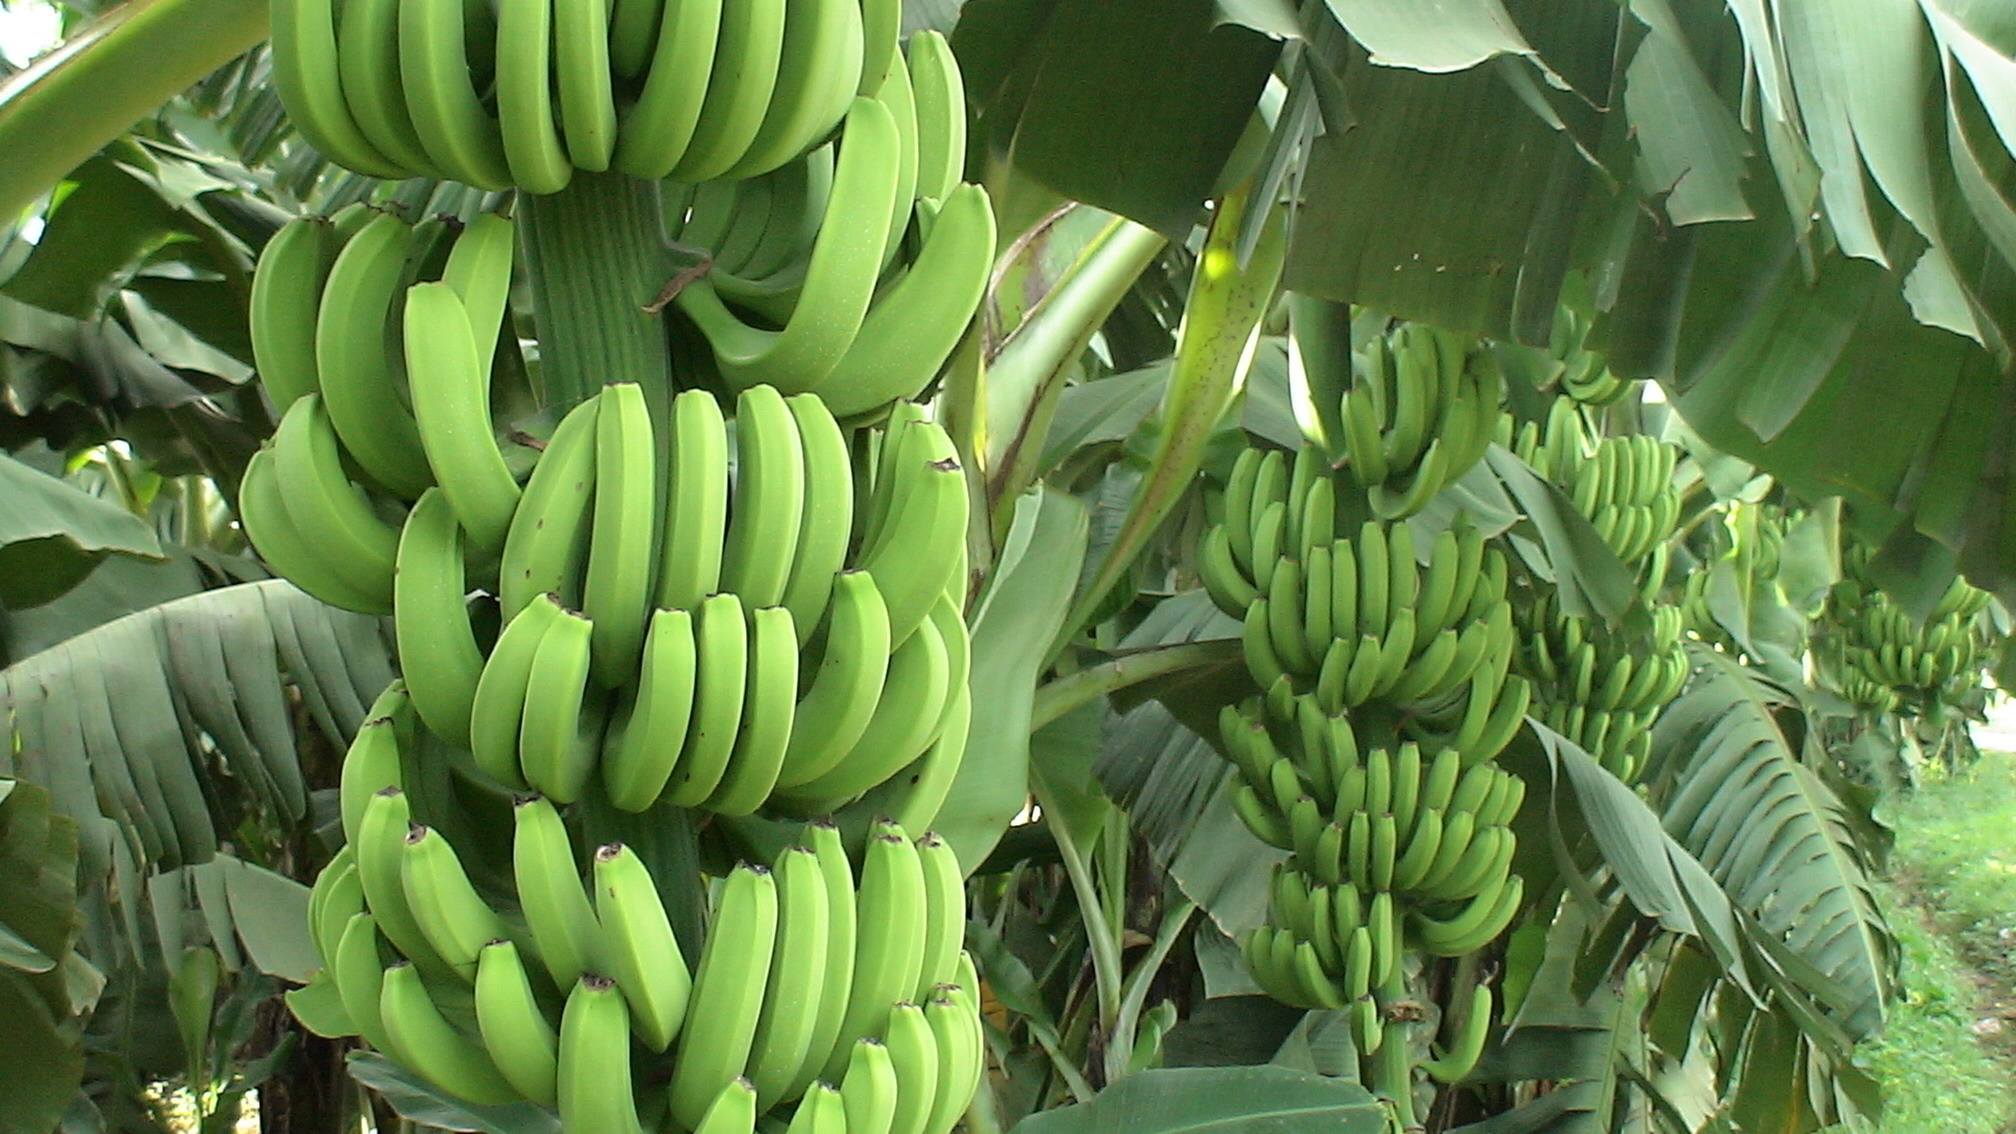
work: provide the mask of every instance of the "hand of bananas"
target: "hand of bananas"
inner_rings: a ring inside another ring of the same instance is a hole
[[[1306,313],[1318,319],[1320,307],[1291,305],[1291,366],[1300,370],[1324,369],[1343,373],[1302,377],[1300,384],[1313,392],[1344,388],[1334,419],[1342,437],[1329,439],[1329,449],[1347,465],[1377,518],[1393,521],[1419,512],[1438,492],[1477,465],[1496,432],[1504,381],[1494,359],[1463,336],[1424,324],[1404,323],[1369,340],[1355,356],[1313,331],[1298,334],[1293,320]]]
[[[422,721],[502,783],[574,801],[597,774],[616,806],[639,811],[666,795],[680,804],[745,815],[772,797],[794,814],[826,814],[909,768],[906,790],[878,805],[909,824],[928,825],[955,773],[965,744],[967,641],[962,615],[967,491],[949,436],[908,405],[891,416],[864,475],[857,477],[846,436],[821,396],[752,384],[739,395],[732,433],[711,394],[689,390],[671,400],[668,437],[658,437],[640,386],[613,384],[563,417],[521,487],[489,417],[490,362],[503,322],[513,260],[510,222],[486,215],[460,231],[381,213],[288,225],[262,258],[255,282],[254,326],[263,379],[284,411],[280,430],[248,467],[241,496],[248,538],[281,573],[332,605],[394,615],[401,663]],[[494,591],[502,630],[485,642],[466,599],[472,583]]]
[[[718,887],[709,936],[691,969],[646,865],[623,844],[606,844],[581,864],[563,814],[549,799],[531,794],[518,800],[508,883],[488,887],[509,897],[495,906],[442,833],[417,821],[402,787],[397,734],[412,726],[406,692],[397,683],[376,705],[345,760],[340,807],[349,843],[317,880],[309,902],[312,936],[350,1029],[450,1094],[480,1105],[522,1100],[557,1109],[568,1132],[637,1131],[668,1111],[677,1130],[751,1132],[758,1116],[796,1103],[791,1129],[949,1132],[967,1107],[983,1065],[977,977],[961,948],[966,913],[962,875],[949,846],[932,834],[913,841],[893,822],[872,830],[858,881],[835,826],[815,822],[769,867],[740,865]],[[633,1048],[671,1084],[661,1093],[631,1079]]]
[[[435,177],[493,190],[514,186],[542,195],[566,188],[576,170],[691,182],[755,176],[780,167],[826,139],[856,96],[877,91],[898,55],[899,0],[560,0],[469,5],[456,0],[275,0],[271,11],[275,81],[291,119],[318,151],[355,171],[382,178]]]
[[[1568,303],[1557,306],[1548,349],[1558,363],[1557,388],[1562,395],[1582,405],[1598,408],[1613,404],[1635,389],[1637,381],[1621,377],[1610,370],[1602,354],[1588,349],[1587,340],[1592,320]]]
[[[912,38],[907,62],[899,55],[872,96],[853,100],[838,139],[759,178],[698,184],[668,210],[676,240],[708,255],[708,270],[678,292],[676,304],[721,384],[736,391],[761,382],[790,393],[817,392],[842,420],[873,414],[895,400],[914,397],[931,381],[962,338],[984,294],[993,261],[996,237],[992,206],[983,187],[958,181],[965,151],[963,99],[956,64],[943,38],[927,31]]]
[[[1650,730],[1662,709],[1679,694],[1688,679],[1689,667],[1682,640],[1683,616],[1678,606],[1658,606],[1651,611],[1652,630],[1649,636],[1609,630],[1585,618],[1563,614],[1551,593],[1535,599],[1525,612],[1516,667],[1532,682],[1538,718],[1571,740],[1628,783],[1643,771],[1650,754]]]
[[[1514,435],[1509,417],[1500,422],[1498,438],[1540,474],[1567,492],[1576,510],[1589,520],[1603,540],[1628,565],[1642,560],[1671,537],[1679,515],[1680,498],[1672,483],[1678,449],[1649,436],[1592,437],[1574,400],[1558,397],[1550,410],[1544,431],[1538,423],[1528,421]]]

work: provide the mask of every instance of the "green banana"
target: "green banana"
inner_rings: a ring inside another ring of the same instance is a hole
[[[490,428],[490,375],[466,307],[449,283],[420,283],[408,290],[403,317],[406,368],[421,444],[433,477],[452,506],[458,520],[478,546],[493,552],[503,548],[521,493]]]
[[[707,809],[728,816],[751,814],[769,797],[785,760],[793,723],[798,677],[797,637],[789,609],[780,606],[753,610],[748,638],[749,670],[741,720],[726,773],[706,802]]]
[[[631,1075],[630,1028],[626,1001],[613,981],[593,974],[583,976],[569,991],[559,1032],[557,1104],[563,1130],[616,1134],[641,1134],[643,1129],[637,1111]]]
[[[626,382],[604,386],[597,421],[596,490],[582,610],[594,627],[589,674],[604,688],[620,688],[634,682],[653,595],[658,505],[655,488],[657,480],[654,438],[641,386]]]
[[[786,1093],[808,1061],[808,1051],[815,1036],[828,970],[835,967],[829,955],[829,910],[827,885],[817,853],[806,847],[786,847],[772,869],[778,889],[778,936],[746,1074],[758,1092],[758,1110],[767,1110],[786,1098]]]
[[[417,967],[402,961],[385,970],[379,1007],[384,1033],[391,1046],[392,1055],[435,1086],[452,1095],[480,1105],[500,1105],[518,1101],[520,1097],[481,1046],[460,1033],[445,1019],[429,994]]]
[[[692,616],[686,611],[662,609],[653,614],[644,645],[642,665],[636,686],[623,692],[623,702],[611,722],[600,765],[603,782],[611,803],[626,811],[642,811],[652,806],[663,792],[682,753],[694,706],[698,661]]]
[[[721,592],[698,605],[695,634],[698,663],[693,707],[684,746],[666,796],[677,806],[692,807],[707,799],[722,781],[735,748],[748,685],[749,634],[741,600],[732,592]]]
[[[602,930],[610,971],[629,1006],[630,1026],[651,1051],[662,1052],[671,1045],[684,1023],[693,981],[655,885],[643,862],[623,843],[609,843],[597,850],[594,863],[595,911]]]
[[[516,947],[509,940],[499,939],[487,943],[481,951],[475,979],[474,1006],[480,1036],[501,1077],[519,1094],[537,1105],[549,1107],[557,1105],[558,1035],[537,1000]]]
[[[720,1089],[741,1075],[752,1047],[775,945],[779,901],[773,877],[766,868],[745,864],[735,867],[726,880],[712,930],[705,943],[689,1001],[684,1028],[686,1039],[678,1048],[670,1083],[669,1102],[672,1119],[690,1128],[697,1124]]]
[[[433,481],[416,422],[398,387],[387,331],[402,295],[408,259],[416,245],[413,228],[393,213],[381,212],[371,218],[344,246],[331,267],[314,323],[316,368],[328,417],[344,447],[370,479],[404,499],[414,499]]]
[[[720,589],[728,513],[728,454],[725,424],[713,395],[701,390],[687,390],[673,398],[671,456],[656,602],[659,607],[693,610]]]
[[[528,605],[504,625],[479,678],[471,705],[470,748],[477,765],[494,779],[510,787],[523,787],[525,782],[520,756],[521,737],[531,674],[540,649],[548,632],[567,615],[555,596],[546,593]]]
[[[581,601],[581,569],[586,560],[594,495],[600,397],[591,397],[578,404],[562,418],[535,466],[514,513],[503,546],[500,567],[500,613],[507,624],[540,594],[555,593],[563,605],[578,606]]]
[[[486,944],[506,934],[502,920],[476,892],[453,849],[437,831],[416,822],[407,832],[400,868],[401,887],[414,920],[430,946],[460,976],[473,982],[480,953]]]
[[[539,795],[518,798],[514,808],[513,877],[524,918],[539,958],[558,986],[571,989],[586,973],[600,973],[611,967],[606,935],[594,909],[575,859],[572,843],[561,816],[552,803]]]
[[[605,706],[602,696],[588,689],[593,622],[577,612],[567,611],[555,619],[540,640],[528,671],[518,741],[518,761],[526,783],[558,804],[577,801],[593,774],[600,746]]]

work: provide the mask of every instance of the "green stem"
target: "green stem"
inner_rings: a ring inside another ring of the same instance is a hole
[[[640,382],[660,436],[664,436],[671,391],[671,361],[662,318],[651,309],[674,270],[663,232],[658,184],[612,173],[583,173],[559,193],[544,196],[520,195],[518,209],[521,244],[529,264],[539,343],[543,405],[565,411],[612,381]]]
[[[1153,648],[1131,653],[1052,681],[1035,691],[1030,727],[1032,732],[1105,695],[1154,678],[1215,663],[1239,659],[1241,646],[1235,638]]]
[[[1138,1030],[1138,1023],[1154,978],[1199,907],[1185,898],[1167,911],[1149,952],[1128,976],[1114,1033],[1107,1050],[1107,1083],[1112,1083],[1129,1071]]]
[[[1084,854],[1060,814],[1059,820],[1050,825],[1079,907],[1080,919],[1086,930],[1094,969],[1098,1007],[1097,1018],[1102,1030],[1108,1034],[1120,1008],[1122,963],[1118,940],[1105,918],[1102,903]],[[1046,815],[1056,814],[1039,776],[1031,775],[1032,792]]]
[[[1405,1032],[1407,1024],[1386,1014],[1390,1006],[1407,998],[1407,991],[1402,963],[1395,963],[1388,979],[1376,992],[1386,1031],[1373,1061],[1372,1086],[1375,1093],[1391,1101],[1397,1128],[1409,1131],[1420,1129],[1413,1107],[1411,1051]]]

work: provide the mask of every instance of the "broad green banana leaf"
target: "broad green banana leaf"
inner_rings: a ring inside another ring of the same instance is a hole
[[[204,592],[135,613],[74,637],[0,671],[0,716],[10,732],[0,772],[43,785],[80,829],[80,860],[92,875],[102,875],[118,857],[167,868],[206,861],[216,852],[222,833],[248,808],[296,821],[307,812],[307,792],[299,756],[303,715],[326,743],[344,745],[393,674],[383,622],[327,607],[278,579]]]

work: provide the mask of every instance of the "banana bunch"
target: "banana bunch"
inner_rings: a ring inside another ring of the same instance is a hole
[[[670,1076],[664,1105],[681,1129],[751,1130],[757,1115],[797,1102],[799,1116],[858,1094],[871,1114],[892,1110],[913,1131],[949,1132],[971,1098],[983,1066],[976,977],[961,947],[966,912],[962,872],[948,844],[931,833],[913,841],[896,825],[884,822],[871,837],[858,884],[836,827],[815,823],[769,867],[739,866],[718,887],[708,940],[691,968],[646,866],[629,847],[607,843],[581,864],[562,812],[544,796],[524,795],[516,805],[509,889],[516,906],[491,904],[443,835],[415,819],[401,785],[399,733],[412,725],[405,690],[396,684],[374,707],[343,765],[339,809],[349,842],[317,879],[310,900],[311,935],[353,1031],[447,1092],[479,1105],[524,1101],[558,1109],[566,1131],[641,1130],[637,1086],[627,1079],[638,1046]],[[740,1124],[709,1125],[726,1097]]]
[[[1679,449],[1646,435],[1592,437],[1574,400],[1560,397],[1552,406],[1544,429],[1529,420],[1514,435],[1509,418],[1500,423],[1498,439],[1542,475],[1566,491],[1576,509],[1593,524],[1599,536],[1627,564],[1638,563],[1672,535],[1679,515],[1680,497],[1672,482]]]
[[[878,89],[896,56],[900,24],[899,0],[570,0],[467,5],[457,0],[275,0],[272,9],[273,68],[281,99],[297,129],[325,156],[358,172],[382,178],[434,177],[496,191],[514,186],[539,195],[565,189],[577,170],[692,182],[756,176],[782,166],[825,141],[857,95]]]
[[[1538,719],[1581,747],[1626,782],[1644,770],[1650,751],[1650,729],[1661,711],[1683,689],[1690,671],[1682,640],[1683,614],[1677,606],[1659,606],[1651,611],[1652,630],[1649,636],[1607,631],[1587,619],[1562,613],[1552,593],[1536,598],[1524,619],[1515,666],[1532,682]]]
[[[907,790],[886,810],[922,825],[934,817],[963,755],[968,718],[968,633],[962,616],[967,490],[948,435],[909,409],[881,435],[875,481],[858,509],[847,441],[819,398],[755,386],[738,398],[731,482],[728,427],[711,395],[689,390],[672,400],[669,440],[658,444],[638,385],[614,384],[569,412],[548,441],[507,527],[497,574],[502,629],[485,655],[462,597],[465,526],[432,492],[414,506],[398,544],[395,615],[401,658],[421,719],[442,736],[468,746],[478,766],[502,784],[571,804],[596,780],[617,808],[640,811],[661,799],[731,815],[749,814],[770,799],[797,813],[825,814],[908,769]]]
[[[1497,430],[1504,380],[1493,357],[1456,334],[1423,324],[1403,323],[1383,335],[1374,336],[1354,360],[1348,390],[1341,397],[1338,418],[1342,427],[1341,453],[1377,517],[1392,521],[1417,513],[1447,485],[1463,476],[1481,459]]]
[[[1828,596],[1826,624],[1833,627],[1818,654],[1840,692],[1854,704],[1880,712],[1928,709],[1944,700],[1955,683],[1974,684],[1993,647],[1994,629],[1985,614],[1992,596],[1955,577],[1922,625],[1868,579],[1869,550],[1853,547],[1844,556],[1844,578]]]
[[[912,37],[907,58],[898,54],[874,94],[852,100],[838,139],[761,178],[696,185],[676,229],[679,242],[709,253],[709,270],[680,289],[675,301],[722,381],[732,391],[766,383],[789,393],[818,393],[843,420],[876,414],[896,400],[914,397],[933,379],[966,332],[986,288],[997,240],[993,212],[984,187],[960,182],[965,153],[965,112],[958,70],[945,39],[933,31]],[[905,255],[906,240],[914,233],[915,255]]]

